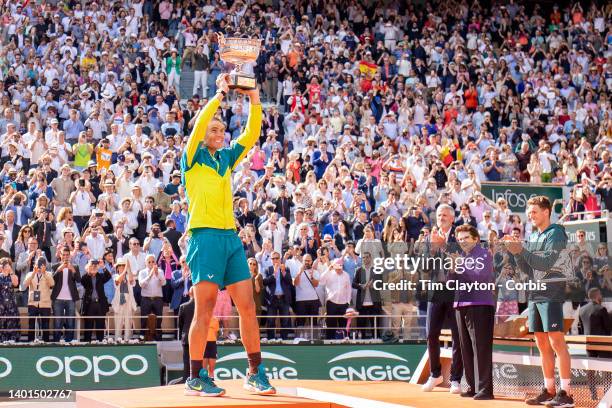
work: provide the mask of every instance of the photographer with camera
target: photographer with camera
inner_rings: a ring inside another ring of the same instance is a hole
[[[35,333],[35,324],[37,315],[42,317],[39,321],[39,327],[42,332],[43,342],[49,342],[49,320],[48,318],[51,314],[51,290],[55,284],[52,273],[47,271],[47,261],[40,251],[36,255],[33,271],[28,273],[25,278],[22,286],[28,289],[29,293],[28,298],[28,308],[29,322],[28,341],[34,341]]]
[[[144,253],[153,254],[157,259],[162,249],[163,245],[165,239],[158,223],[154,223],[149,234],[144,240],[143,249]]]

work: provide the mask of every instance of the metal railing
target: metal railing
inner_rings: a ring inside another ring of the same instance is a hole
[[[417,339],[423,339],[425,327],[425,316],[417,313],[397,315],[384,314],[380,315],[360,315],[348,318],[343,315],[278,315],[274,316],[262,315],[257,315],[258,322],[266,324],[269,320],[288,319],[292,322],[290,327],[284,327],[275,324],[274,328],[260,323],[260,332],[262,339],[266,339],[266,333],[272,330],[279,332],[282,336],[283,332],[295,333],[292,338],[302,338],[310,340],[325,338],[328,331],[342,331],[346,337],[352,337],[355,341],[363,336],[362,332],[372,332],[373,340],[380,339],[384,331],[391,331],[406,338]],[[105,336],[114,336],[111,333],[116,326],[114,321],[124,317],[112,314],[101,316],[85,316],[81,315],[67,316],[30,316],[26,314],[17,316],[0,316],[0,333],[9,332],[29,333],[33,331],[37,337],[44,332],[55,333],[54,324],[56,320],[74,320],[73,329],[62,328],[58,331],[74,330],[75,338],[79,338],[83,332],[88,331],[93,333],[104,331]],[[130,330],[134,333],[144,333],[161,331],[161,334],[177,338],[179,334],[178,317],[173,314],[167,314],[160,316],[152,314],[146,316],[138,315],[133,315],[128,318],[132,324]],[[224,337],[230,333],[239,334],[238,315],[216,316],[220,323],[220,331]],[[105,319],[104,328],[85,328],[84,320]],[[10,319],[20,320],[20,327],[16,329],[7,329],[3,321]],[[329,325],[329,319],[340,319],[341,324],[334,326]],[[296,319],[304,319],[304,325],[300,326],[295,325]],[[162,327],[158,329],[155,325],[159,318],[162,322]],[[32,318],[35,322],[35,327],[29,327],[29,323]],[[143,319],[147,321],[147,326],[138,325]],[[371,325],[358,324],[365,321],[370,320]],[[46,325],[41,324],[43,320],[48,320]],[[154,322],[153,328],[150,322]],[[396,325],[390,324],[395,321]]]
[[[591,211],[575,212],[563,214],[558,221],[560,223],[571,221],[587,221],[600,220],[604,220],[608,219],[610,215],[608,210],[603,209],[605,210]],[[566,219],[573,217],[579,217],[587,215],[594,215],[596,214],[600,214],[599,216],[591,219]]]
[[[359,315],[347,318],[343,315],[278,315],[274,316],[257,315],[258,322],[267,323],[270,319],[276,323],[277,319],[289,319],[291,323],[290,327],[283,327],[279,324],[269,327],[259,324],[260,338],[264,341],[274,341],[266,336],[269,332],[279,333],[283,339],[293,341],[299,339],[307,341],[320,340],[358,340],[381,341],[391,333],[396,339],[425,341],[426,337],[426,314],[414,313],[404,314]],[[36,338],[40,337],[44,332],[55,333],[54,322],[58,319],[74,319],[73,329],[59,328],[60,334],[66,331],[72,331],[77,342],[87,330],[92,334],[92,340],[95,333],[103,331],[105,337],[118,339],[127,335],[126,328],[122,327],[120,335],[111,333],[116,328],[115,320],[124,317],[112,314],[101,316],[30,316],[26,315],[14,316],[0,316],[0,336],[4,333],[17,331],[20,336],[33,332]],[[160,316],[150,314],[146,316],[133,315],[128,318],[131,323],[129,340],[151,340],[155,337],[174,340],[179,338],[178,316],[171,314]],[[220,339],[234,341],[239,339],[239,315],[215,316],[220,322]],[[85,328],[84,321],[90,319],[104,319],[104,328]],[[23,323],[16,329],[5,328],[4,320],[15,319]],[[497,325],[516,315],[505,315],[495,314],[495,320]],[[330,325],[330,319],[340,319],[339,325]],[[304,324],[300,326],[295,325],[297,319],[305,319]],[[29,319],[35,319],[34,327],[29,327]],[[162,327],[157,329],[158,318],[162,321]],[[143,319],[147,322],[145,328],[140,324]],[[47,324],[43,325],[42,320],[47,320]]]

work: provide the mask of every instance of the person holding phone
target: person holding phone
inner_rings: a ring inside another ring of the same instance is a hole
[[[94,333],[97,341],[102,341],[104,337],[105,323],[105,316],[109,309],[108,299],[106,297],[104,289],[104,284],[109,281],[112,277],[108,269],[104,268],[102,273],[100,273],[101,267],[101,261],[97,259],[90,259],[85,266],[86,273],[81,279],[81,283],[84,289],[84,293],[81,308],[81,314],[84,318],[84,338],[85,342],[90,342]]]
[[[127,342],[131,339],[132,333],[133,316],[137,309],[137,305],[134,296],[133,289],[136,283],[136,279],[134,275],[130,270],[129,263],[123,258],[118,258],[115,264],[117,273],[114,277],[115,293],[112,302],[112,306],[115,316],[115,339],[120,342],[123,340]]]
[[[47,270],[47,261],[40,250],[38,250],[35,261],[33,271],[28,273],[23,283],[23,287],[28,288],[28,309],[29,321],[28,342],[34,342],[36,318],[40,316],[39,326],[42,332],[42,337],[44,342],[48,342],[50,333],[49,330],[49,320],[48,318],[51,314],[51,291],[55,284],[52,273]]]
[[[55,284],[52,291],[51,296],[53,303],[53,313],[56,318],[54,322],[54,340],[59,343],[63,327],[65,327],[64,341],[69,342],[74,339],[75,316],[75,308],[76,302],[79,298],[77,287],[77,283],[80,283],[81,277],[78,267],[71,262],[71,249],[65,245],[61,251],[60,262],[52,266],[52,271]]]
[[[54,222],[51,222],[52,216],[47,208],[39,208],[39,211],[37,215],[37,219],[31,224],[34,236],[38,242],[38,246],[42,251],[46,257],[47,261],[51,259],[52,236],[56,227]]]
[[[142,298],[141,301],[141,313],[142,317],[141,326],[144,329],[147,325],[147,317],[151,312],[157,317],[156,324],[155,341],[161,341],[161,317],[163,314],[163,296],[162,289],[166,283],[165,272],[159,268],[156,262],[156,256],[152,254],[146,255],[146,267],[138,272],[138,281],[140,285]]]
[[[96,200],[90,189],[86,189],[87,181],[83,178],[81,178],[76,181],[76,190],[71,193],[69,200],[70,205],[72,206],[73,214],[73,218],[81,234],[82,234],[91,214],[92,205]]]
[[[7,256],[0,259],[0,341],[17,341],[20,336],[20,323],[19,318],[15,317],[11,318],[8,316],[19,316],[19,313],[16,301],[14,289],[18,287],[19,283],[19,278],[14,272],[11,260]]]

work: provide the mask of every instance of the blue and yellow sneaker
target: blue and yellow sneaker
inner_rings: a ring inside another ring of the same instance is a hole
[[[249,391],[261,395],[271,395],[276,394],[276,390],[270,383],[266,374],[263,364],[258,365],[258,370],[257,374],[253,374],[249,375],[244,384],[244,388]]]
[[[185,388],[184,395],[193,396],[214,397],[221,396],[225,394],[225,390],[219,387],[214,383],[213,379],[209,377],[203,368],[199,373],[199,377],[193,378],[188,378],[185,384]]]

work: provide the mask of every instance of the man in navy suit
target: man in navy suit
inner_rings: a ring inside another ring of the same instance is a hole
[[[450,326],[452,337],[452,358],[450,378],[450,392],[454,394],[461,394],[460,384],[463,372],[463,367],[459,336],[456,322],[453,302],[454,296],[453,291],[443,290],[429,293],[426,324],[428,353],[430,361],[430,376],[427,382],[422,387],[423,391],[429,392],[442,383],[443,379],[441,372],[439,335],[445,322]],[[436,209],[436,225],[430,236],[430,256],[446,258],[450,253],[458,250],[458,245],[455,236],[455,228],[453,224],[455,216],[454,210],[450,205],[442,204]],[[443,267],[432,271],[431,281],[436,282],[446,282],[455,273],[451,270],[447,270]]]
[[[189,288],[192,286],[191,281],[191,273],[187,264],[185,256],[181,256],[179,260],[180,265],[180,269],[173,271],[171,285],[173,289],[173,295],[170,303],[170,307],[174,312],[177,317],[179,312],[179,307],[190,299],[189,294]]]
[[[291,296],[292,290],[292,278],[290,272],[281,261],[280,252],[274,251],[271,257],[272,261],[272,265],[265,270],[263,281],[265,287],[264,298],[264,302],[267,307],[268,318],[267,323],[268,340],[275,337],[275,322],[277,314],[281,316],[281,336],[283,340],[287,339],[291,326],[291,322],[289,316],[289,310],[292,300]]]
[[[111,273],[105,268],[103,273],[99,273],[100,264],[100,260],[89,260],[86,266],[86,274],[81,277],[81,284],[85,290],[82,301],[81,308],[81,316],[85,317],[84,330],[84,338],[85,342],[90,342],[94,333],[98,341],[102,341],[104,337],[105,322],[105,318],[100,316],[105,316],[109,309],[109,305],[104,290],[104,284],[111,279]],[[97,317],[89,317],[91,316],[99,316]]]
[[[454,226],[457,227],[461,225],[468,224],[474,226],[476,229],[478,225],[475,217],[472,216],[469,205],[466,203],[461,205],[460,212],[459,216],[455,220]]]
[[[4,230],[6,239],[10,241],[10,253],[11,259],[14,259],[14,244],[18,237],[19,231],[21,229],[21,225],[17,225],[15,218],[15,213],[11,210],[6,210],[5,215]]]

